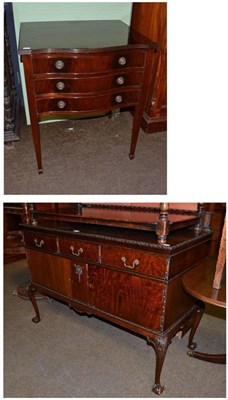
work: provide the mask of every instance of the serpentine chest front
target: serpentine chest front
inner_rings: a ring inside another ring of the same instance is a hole
[[[65,118],[86,115],[91,115],[122,108],[133,108],[134,112],[130,152],[130,160],[134,157],[142,116],[148,94],[148,89],[153,83],[151,71],[157,49],[157,45],[130,28],[121,21],[68,21],[64,22],[37,22],[21,24],[19,51],[23,61],[29,108],[34,143],[39,174],[43,172],[39,126],[39,121],[44,117],[56,116]]]

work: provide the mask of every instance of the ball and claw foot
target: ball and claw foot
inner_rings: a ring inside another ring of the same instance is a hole
[[[154,384],[153,388],[152,389],[153,392],[158,395],[161,395],[164,390],[164,386],[160,384]]]
[[[32,318],[32,322],[37,323],[41,321],[41,319],[37,316],[36,316]]]

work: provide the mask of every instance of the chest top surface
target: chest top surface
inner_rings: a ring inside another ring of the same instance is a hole
[[[101,49],[116,48],[124,46],[130,47],[147,47],[157,48],[156,44],[121,21],[115,20],[105,20],[99,21],[62,21],[40,22],[30,22],[22,23],[20,27],[19,52],[21,55],[33,52],[70,51],[77,51],[81,50],[88,51]]]

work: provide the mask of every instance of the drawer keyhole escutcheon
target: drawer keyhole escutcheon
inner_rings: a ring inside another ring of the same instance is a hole
[[[77,256],[81,256],[79,255],[82,254],[84,250],[82,249],[84,248],[79,248],[79,249],[76,254],[74,251],[74,246],[71,246],[70,248],[73,255]]]
[[[121,103],[123,99],[121,95],[117,95],[115,98],[115,100],[117,103]]]
[[[57,104],[60,109],[61,109],[65,108],[66,104],[65,102],[61,100],[60,102],[59,100]]]
[[[60,82],[62,81],[58,82],[56,85],[56,87],[58,90],[62,90],[66,87],[65,86],[64,82]]]
[[[124,77],[121,76],[117,78],[117,82],[120,86],[121,85],[124,83]]]
[[[63,69],[64,67],[64,62],[61,60],[57,60],[55,63],[55,67],[59,70]]]
[[[139,266],[139,260],[137,259],[134,260],[132,264],[133,265],[128,265],[126,264],[127,260],[125,257],[121,257],[121,261],[123,262],[124,266],[125,267],[129,269],[134,269],[138,264]]]
[[[125,65],[127,61],[125,57],[120,57],[118,61],[120,65]]]
[[[82,267],[78,265],[74,265],[75,269],[75,272],[77,276],[78,274],[78,278],[79,284],[81,280],[81,276],[83,272],[83,267]]]
[[[43,246],[44,242],[42,239],[39,244],[38,241],[35,237],[34,241],[36,245],[36,246],[41,248]]]

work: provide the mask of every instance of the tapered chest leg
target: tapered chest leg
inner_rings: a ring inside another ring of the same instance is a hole
[[[138,139],[141,124],[142,114],[142,107],[141,105],[135,107],[134,112],[133,124],[132,131],[131,144],[130,149],[129,158],[132,159],[135,157],[135,151]]]
[[[37,120],[38,119],[31,121],[32,132],[33,140],[35,151],[37,163],[38,169],[38,173],[41,174],[43,173],[42,160],[41,156],[41,152],[40,133],[39,124]]]

